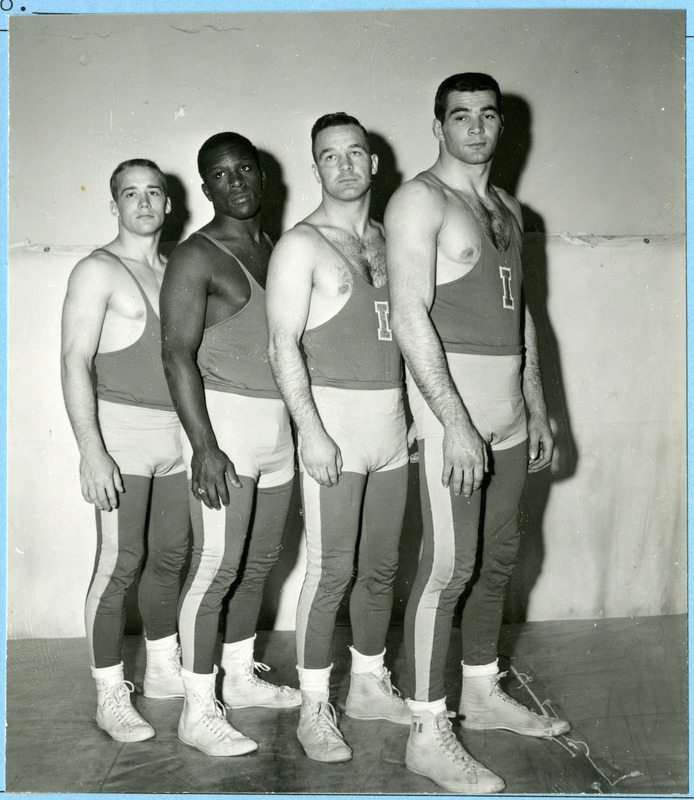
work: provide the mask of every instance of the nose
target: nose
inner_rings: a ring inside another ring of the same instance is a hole
[[[340,171],[347,171],[353,169],[353,165],[351,159],[348,155],[340,159],[339,166]]]
[[[229,176],[229,180],[230,184],[234,187],[238,187],[243,185],[245,181],[244,182],[243,174],[239,172],[230,172]]]
[[[147,208],[151,205],[149,196],[146,194],[142,194],[139,200],[139,207],[143,207]]]
[[[470,122],[469,131],[472,134],[480,134],[484,132],[483,122],[481,117],[475,118],[473,117]]]

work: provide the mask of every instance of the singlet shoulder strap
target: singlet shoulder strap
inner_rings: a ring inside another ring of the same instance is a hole
[[[447,184],[431,171],[428,170],[423,173],[432,179],[442,187],[448,190],[456,196],[470,211],[476,217],[470,204],[460,192]],[[511,212],[503,201],[499,196],[494,187],[491,187],[496,195],[508,219],[512,238],[518,245],[518,239],[513,222],[513,216]],[[485,236],[488,236],[485,230]]]
[[[450,186],[432,172],[427,170],[423,173],[434,180],[438,184],[443,188],[446,189],[455,195],[466,207],[472,211],[469,203],[459,191]]]
[[[139,281],[130,269],[120,257],[103,247],[94,249],[93,254],[98,252],[107,254],[118,262],[130,276],[134,282],[145,302],[147,307],[158,317],[147,295]]]
[[[347,266],[352,274],[359,274],[355,268],[340,249],[316,226],[311,223],[305,221],[301,221],[296,225],[305,225],[313,229],[332,249],[343,261]]]
[[[224,252],[236,260],[246,274],[248,274],[248,271],[241,261],[226,245],[210,234],[202,230],[198,230],[192,235],[198,235],[205,238]]]
[[[266,241],[270,246],[273,250],[274,249],[274,245],[271,238],[270,237],[265,231],[262,231],[263,236],[264,236]]]

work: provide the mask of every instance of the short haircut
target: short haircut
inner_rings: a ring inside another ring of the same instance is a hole
[[[198,170],[201,177],[204,181],[203,171],[208,161],[208,157],[210,153],[219,147],[226,146],[246,149],[252,157],[259,169],[261,168],[259,155],[256,148],[249,139],[238,133],[226,131],[218,133],[208,138],[203,144],[198,152],[197,161]]]
[[[434,112],[436,119],[440,122],[444,121],[447,103],[449,94],[453,92],[465,92],[492,91],[495,95],[499,114],[502,114],[502,97],[498,83],[490,76],[483,73],[467,72],[453,75],[445,79],[437,89],[434,105]]]
[[[359,120],[343,111],[322,115],[314,124],[311,131],[312,153],[316,159],[315,146],[316,138],[321,131],[331,127],[353,125],[359,128],[363,133],[367,144],[367,148],[370,154],[370,147],[368,133]]]
[[[110,180],[110,190],[113,200],[117,201],[117,192],[118,188],[117,183],[118,176],[124,171],[129,168],[136,167],[150,168],[157,173],[162,182],[164,193],[168,196],[167,178],[156,163],[151,160],[142,158],[132,159],[121,162],[115,169],[112,174]]]

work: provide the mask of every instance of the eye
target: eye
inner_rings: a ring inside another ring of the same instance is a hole
[[[251,170],[251,166],[249,165],[241,165],[240,169],[243,171],[247,171],[246,172]]]

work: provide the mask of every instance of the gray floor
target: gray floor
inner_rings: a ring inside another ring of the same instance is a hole
[[[145,662],[141,638],[126,637],[124,656],[126,675],[136,684],[135,704],[157,730],[156,738],[140,744],[118,744],[97,728],[93,720],[95,694],[88,667],[85,639],[8,641],[6,790],[10,792],[254,793],[378,793],[413,794],[437,792],[437,787],[425,778],[409,773],[403,762],[408,729],[383,722],[360,723],[343,717],[340,727],[354,751],[353,761],[328,766],[307,760],[295,736],[298,711],[244,710],[230,713],[233,724],[261,743],[258,753],[231,759],[213,759],[177,741],[176,726],[182,701],[148,701],[140,692]],[[531,739],[504,732],[458,732],[472,754],[506,779],[508,794],[587,793],[659,794],[688,793],[687,737],[686,618],[672,617],[536,623],[504,627],[500,651],[517,671],[534,676],[530,687],[540,700],[550,699],[557,713],[572,722],[572,731],[557,742]],[[255,656],[273,667],[270,680],[296,685],[294,640],[290,632],[260,632]],[[348,628],[338,628],[332,697],[339,707],[348,692]],[[449,709],[456,709],[460,691],[459,631],[454,630],[448,667]],[[396,683],[406,692],[401,628],[391,629],[387,656]],[[520,700],[532,704],[528,693],[513,679],[507,689]]]

